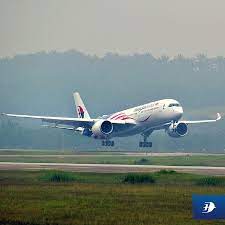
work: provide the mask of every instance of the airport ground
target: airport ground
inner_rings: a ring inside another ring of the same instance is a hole
[[[166,170],[158,169],[159,172],[143,173],[136,171],[135,176],[150,176],[150,180],[137,179],[133,182],[127,182],[125,178],[130,175],[125,171],[115,173],[103,171],[98,171],[97,173],[83,172],[66,172],[37,169],[15,170],[11,168],[0,170],[0,224],[19,225],[65,224],[95,225],[115,225],[119,224],[124,225],[128,224],[133,225],[151,224],[155,225],[206,224],[225,224],[225,221],[201,221],[192,219],[192,214],[191,197],[193,193],[210,194],[225,194],[225,176],[216,176],[178,172],[171,170]],[[210,166],[219,167],[225,165],[225,155],[209,155],[178,153],[174,154],[132,153],[119,153],[101,152],[95,153],[85,152],[85,153],[69,151],[60,152],[56,151],[0,150],[0,161],[5,162],[40,162],[52,163],[56,161],[62,163],[100,163],[107,164],[109,161],[113,165],[121,164],[122,165],[129,164],[130,166],[143,165],[143,166],[164,164],[171,165],[201,166]]]
[[[0,162],[12,162],[35,163],[67,163],[90,164],[113,164],[136,165],[153,165],[176,166],[204,166],[221,167],[225,166],[225,154],[215,154],[209,153],[205,154],[201,153],[164,153],[142,152],[119,152],[101,151],[94,152],[66,150],[62,151],[56,150],[30,150],[0,149]]]
[[[162,172],[150,174],[154,179],[154,183],[124,183],[124,178],[128,174],[117,174],[81,173],[63,172],[74,179],[59,182],[49,179],[49,174],[58,172],[42,170],[40,171],[0,171],[0,224],[18,224],[22,225],[39,224],[88,224],[127,225],[150,224],[154,225],[207,224],[225,224],[225,221],[200,221],[192,219],[192,214],[191,197],[193,193],[216,194],[224,194],[225,190],[225,177],[219,177],[220,182],[212,184],[212,186],[208,183],[202,183],[203,176],[170,172]]]

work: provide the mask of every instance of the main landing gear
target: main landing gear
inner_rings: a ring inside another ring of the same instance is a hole
[[[139,142],[139,147],[150,147],[151,149],[152,145],[152,142],[148,142],[144,141],[146,142]]]
[[[114,144],[114,141],[107,140],[103,140],[102,142],[102,146],[112,146],[113,148]]]
[[[153,131],[149,131],[149,132],[141,134],[143,137],[144,141],[139,142],[139,147],[141,147],[145,148],[146,147],[151,148],[152,146],[152,142],[148,142],[147,139],[150,135],[152,132]]]

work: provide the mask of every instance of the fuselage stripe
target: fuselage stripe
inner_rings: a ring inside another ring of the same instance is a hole
[[[109,118],[111,119],[114,119],[119,116],[124,115],[124,113],[118,113],[120,114],[113,115]]]

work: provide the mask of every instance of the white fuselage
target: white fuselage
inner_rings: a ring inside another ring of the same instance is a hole
[[[181,118],[183,114],[183,110],[180,104],[176,100],[170,99],[165,99],[153,102],[142,105],[128,109],[112,114],[108,116],[103,116],[104,119],[111,120],[120,120],[129,121],[131,120],[136,122],[136,126],[132,127],[129,129],[121,129],[117,131],[112,133],[111,137],[120,137],[134,135],[143,132],[160,129],[164,129],[163,125],[172,121],[177,121]]]

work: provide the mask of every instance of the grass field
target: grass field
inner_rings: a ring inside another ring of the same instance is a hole
[[[64,163],[89,163],[112,164],[135,164],[158,165],[162,165],[181,166],[179,165],[188,166],[225,166],[225,154],[215,155],[198,155],[176,156],[140,156],[124,155],[120,153],[110,152],[97,152],[89,154],[84,152],[85,153],[76,153],[72,151],[67,150],[63,152],[55,151],[43,151],[37,150],[33,151],[23,150],[9,150],[11,151],[4,150],[0,150],[0,162],[36,162],[49,163],[53,162]]]
[[[200,182],[204,177],[199,175],[183,174],[163,171],[159,173],[150,174],[156,182],[148,184],[133,184],[123,183],[125,174],[105,174],[83,173],[66,173],[67,177],[72,177],[71,181],[65,182],[52,182],[47,178],[56,171],[0,171],[0,224],[17,225],[40,224],[50,224],[109,225],[142,225],[146,224],[159,225],[214,224],[225,224],[225,221],[198,221],[192,219],[191,197],[193,193],[216,194],[224,194],[225,190],[225,177],[218,178],[223,182],[212,184],[205,185]]]

